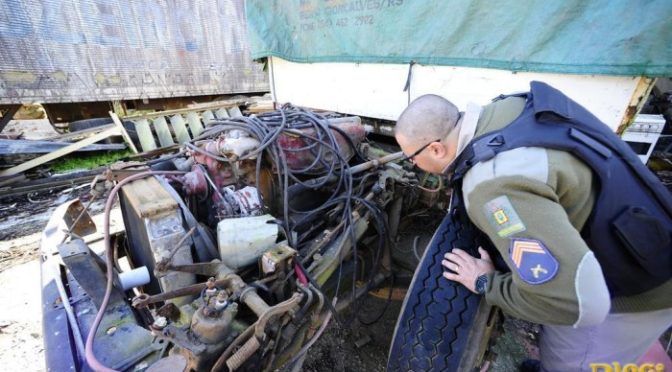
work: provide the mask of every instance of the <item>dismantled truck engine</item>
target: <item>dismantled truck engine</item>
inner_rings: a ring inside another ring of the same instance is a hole
[[[108,218],[104,227],[105,254],[102,260],[81,239],[92,227],[79,202],[63,206],[60,213],[79,217],[67,219],[65,227],[54,224],[51,232],[59,237],[52,247],[53,257],[43,245],[44,261],[60,256],[54,275],[59,280],[57,295],[84,296],[91,301],[64,301],[76,349],[72,353],[76,364],[98,370],[197,371],[270,370],[297,365],[333,317],[338,317],[335,308],[357,307],[359,298],[391,278],[390,242],[396,235],[401,213],[419,201],[416,175],[396,163],[403,154],[386,152],[369,143],[360,118],[317,113],[286,105],[277,111],[210,122],[204,132],[181,148],[180,153],[144,163],[134,163],[108,171],[108,188],[112,188],[106,207],[107,215],[118,196],[126,231],[110,235]]]

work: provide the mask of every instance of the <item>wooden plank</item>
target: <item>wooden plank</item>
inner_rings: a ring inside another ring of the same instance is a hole
[[[159,116],[170,116],[178,114],[184,114],[190,112],[208,110],[213,110],[224,107],[228,107],[240,105],[245,104],[245,100],[241,99],[237,99],[229,101],[222,101],[212,104],[195,104],[191,105],[187,108],[161,111],[136,115],[125,116],[123,120],[127,120],[146,119],[155,118]]]
[[[135,210],[137,214],[144,218],[157,215],[168,211],[172,211],[178,209],[178,204],[154,177],[150,177],[130,182],[121,188],[127,201],[131,207]]]
[[[217,110],[216,110],[214,114],[217,119],[226,119],[230,117],[227,110],[225,108],[221,108]]]
[[[174,145],[175,143],[173,140],[172,135],[169,129],[166,121],[164,117],[158,117],[153,120],[153,124],[157,134],[160,143],[162,147]]]
[[[203,125],[201,122],[201,120],[196,112],[191,112],[187,114],[187,121],[193,137],[197,137],[199,134],[203,132]]]
[[[50,153],[71,144],[67,142],[39,141],[40,140],[10,140],[0,139],[0,155],[6,155],[25,154],[37,154]],[[92,144],[77,150],[79,151],[122,150],[126,148],[126,145],[122,143],[116,144]]]
[[[260,103],[256,103],[249,106],[248,107],[246,111],[250,113],[261,113],[265,112],[274,111],[275,109],[274,104],[271,102],[258,102]]]
[[[21,182],[25,181],[26,179],[25,175],[21,174],[20,175],[16,175],[5,177],[1,177],[0,180],[0,188],[14,183]]]
[[[127,144],[134,154],[138,154],[138,151],[129,135],[128,134],[125,129],[117,114],[112,111],[109,111],[109,114],[111,118],[112,118],[114,123],[118,128],[122,136]]]
[[[158,148],[154,150],[141,153],[134,155],[129,155],[128,157],[129,161],[135,160],[142,161],[162,155],[167,154],[177,153],[180,149],[180,145],[173,145],[171,146]]]
[[[235,106],[228,109],[228,114],[229,112],[230,117],[234,118],[243,116],[243,115],[239,107],[237,106]]]
[[[157,147],[154,137],[147,119],[141,119],[133,121],[135,126],[136,132],[139,138],[140,144],[144,152],[155,150]]]
[[[105,130],[92,136],[55,151],[36,158],[14,167],[0,171],[0,176],[15,175],[66,155],[85,147],[105,139],[111,136],[120,134],[118,127],[114,127]]]
[[[202,112],[201,116],[203,120],[203,124],[207,127],[208,123],[214,120],[215,120],[215,116],[212,111],[208,110],[207,110],[203,112]]]
[[[18,104],[19,105],[15,105],[9,106],[0,119],[0,132],[2,132],[7,124],[8,124],[13,117],[16,112],[20,109],[22,105]]]
[[[176,138],[179,143],[185,143],[190,141],[191,139],[187,130],[184,119],[181,115],[175,115],[170,118],[170,122],[173,128],[174,133]]]

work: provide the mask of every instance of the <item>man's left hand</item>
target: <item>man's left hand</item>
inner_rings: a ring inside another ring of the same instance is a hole
[[[479,247],[480,259],[474,257],[470,255],[465,251],[458,248],[453,249],[453,251],[445,254],[441,264],[454,273],[444,271],[443,276],[448,279],[454,281],[459,282],[472,292],[477,293],[475,286],[476,280],[480,275],[496,271],[489,255],[485,249]]]

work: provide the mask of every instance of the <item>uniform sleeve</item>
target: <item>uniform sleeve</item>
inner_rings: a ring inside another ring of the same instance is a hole
[[[602,323],[609,311],[610,303],[608,291],[600,266],[575,227],[571,223],[553,187],[548,183],[549,168],[546,150],[535,148],[522,148],[501,153],[491,160],[474,166],[465,177],[463,188],[468,215],[478,228],[485,232],[497,248],[511,269],[509,273],[496,272],[491,274],[485,297],[488,303],[499,307],[508,314],[537,323],[582,326]]]

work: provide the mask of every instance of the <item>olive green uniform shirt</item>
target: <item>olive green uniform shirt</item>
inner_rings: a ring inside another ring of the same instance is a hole
[[[462,187],[468,215],[475,225],[489,237],[512,270],[508,273],[497,272],[490,274],[485,297],[488,303],[498,306],[511,315],[537,323],[580,326],[600,324],[609,312],[640,312],[672,307],[672,280],[652,290],[636,296],[611,299],[599,264],[579,233],[588,219],[595,202],[595,188],[592,171],[588,166],[568,152],[535,147],[523,147],[500,153],[492,159],[475,165],[465,175]],[[509,253],[512,239],[528,239],[540,242],[557,261],[558,269],[549,281],[533,285],[522,278]],[[510,123],[522,112],[525,102],[524,98],[510,97],[484,107],[477,124],[475,137],[502,128]],[[501,203],[514,223],[499,227],[490,207],[494,203]]]

